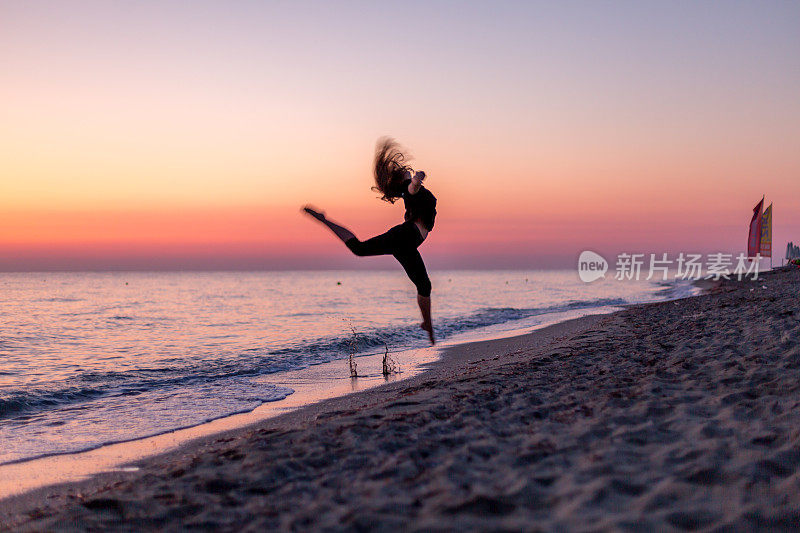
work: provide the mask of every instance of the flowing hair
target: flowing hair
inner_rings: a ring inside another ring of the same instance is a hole
[[[403,172],[412,170],[405,162],[410,159],[403,151],[402,147],[393,139],[389,137],[383,137],[377,140],[375,155],[374,170],[375,186],[371,189],[382,194],[380,199],[393,204],[401,195],[398,191],[402,181]]]

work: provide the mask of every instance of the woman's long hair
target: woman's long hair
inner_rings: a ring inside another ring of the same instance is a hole
[[[413,170],[405,162],[410,159],[403,151],[402,147],[393,139],[389,137],[383,137],[377,140],[375,156],[374,167],[375,186],[371,189],[382,194],[381,200],[393,203],[402,195],[399,191],[404,172]]]

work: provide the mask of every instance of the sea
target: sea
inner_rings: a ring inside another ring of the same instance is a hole
[[[429,344],[420,324],[413,287],[401,270],[393,271],[218,272],[114,272],[0,273],[0,464],[91,449],[107,444],[146,437],[252,410],[266,402],[280,402],[293,393],[292,387],[280,385],[280,373],[305,369],[326,362],[341,360],[344,373],[348,357],[409,350]],[[435,334],[439,340],[508,336],[579,314],[614,311],[624,305],[685,297],[697,291],[686,281],[618,281],[611,278],[583,284],[575,271],[492,271],[432,271]]]

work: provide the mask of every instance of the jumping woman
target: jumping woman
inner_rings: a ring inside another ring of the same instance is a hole
[[[417,289],[417,300],[423,320],[420,327],[427,332],[431,343],[435,343],[431,315],[431,283],[418,248],[433,228],[436,211],[436,197],[422,185],[426,173],[414,170],[406,164],[407,157],[396,142],[389,138],[380,138],[377,144],[374,167],[375,186],[371,189],[383,195],[379,198],[392,204],[401,197],[405,205],[405,222],[390,229],[385,233],[363,241],[359,240],[350,230],[327,219],[324,213],[308,206],[304,207],[304,211],[328,227],[356,256],[392,255],[398,260]]]

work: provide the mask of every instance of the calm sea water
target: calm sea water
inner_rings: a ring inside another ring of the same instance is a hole
[[[102,444],[147,436],[252,409],[264,402],[280,401],[293,390],[259,381],[261,377],[349,356],[354,337],[359,354],[381,352],[385,343],[394,351],[425,345],[412,286],[401,272],[356,272],[152,273],[0,273],[2,308],[0,319],[0,463],[91,448]],[[533,325],[556,313],[688,295],[689,287],[665,283],[604,281],[583,285],[574,271],[480,272],[433,272],[435,328],[439,338],[490,328],[511,329]]]

